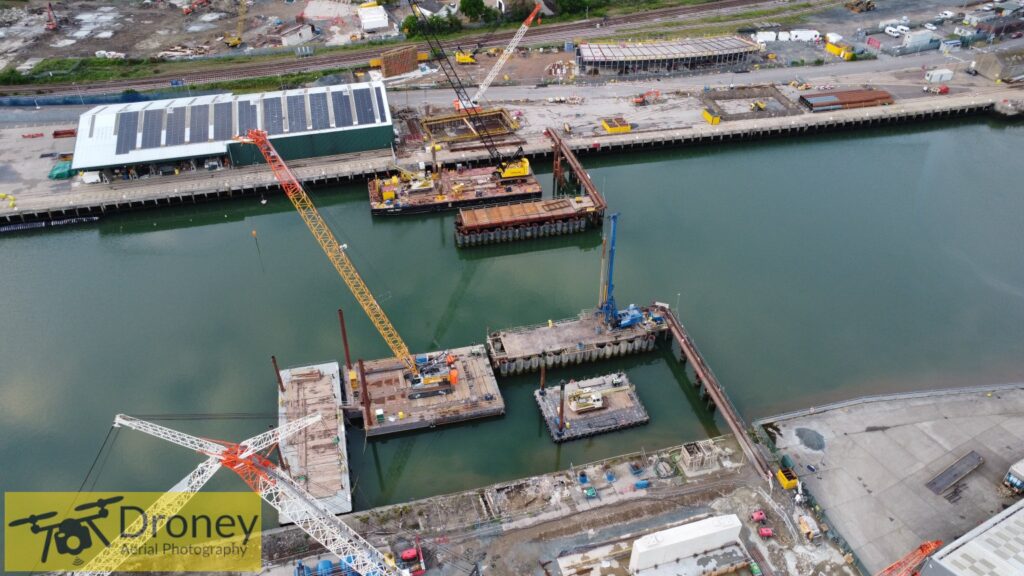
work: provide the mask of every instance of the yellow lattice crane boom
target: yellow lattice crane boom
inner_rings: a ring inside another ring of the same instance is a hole
[[[354,296],[375,326],[395,356],[415,378],[419,375],[414,358],[410,354],[408,348],[360,276],[345,252],[345,246],[339,243],[304,189],[278,154],[271,143],[266,132],[261,130],[249,130],[246,137],[236,137],[237,141],[254,144],[258,147],[286,194],[329,259]]]

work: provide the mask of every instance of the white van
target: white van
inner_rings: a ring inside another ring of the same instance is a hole
[[[908,26],[904,25],[897,25],[896,29],[899,34],[908,34],[910,33],[910,29]]]
[[[899,31],[895,27],[889,26],[885,28],[884,32],[888,35],[895,38],[899,38],[901,35]]]

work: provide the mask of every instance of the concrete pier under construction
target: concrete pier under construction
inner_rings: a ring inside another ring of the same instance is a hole
[[[543,365],[549,368],[564,366],[653,350],[658,336],[669,333],[661,309],[642,308],[643,321],[625,328],[609,329],[601,315],[595,310],[583,310],[577,318],[552,321],[538,325],[495,331],[489,334],[486,344],[492,367],[502,376],[517,374],[537,370]]]

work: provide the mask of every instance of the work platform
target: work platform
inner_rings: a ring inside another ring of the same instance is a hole
[[[667,333],[668,327],[660,310],[655,308],[641,308],[643,320],[632,326],[610,330],[599,313],[593,310],[583,310],[577,318],[554,321],[539,325],[496,331],[489,334],[486,344],[492,367],[499,371],[500,375],[505,376],[539,369],[542,363],[548,368],[592,361],[635,353],[653,350],[658,335]]]
[[[513,179],[501,179],[492,165],[472,168],[442,169],[435,173],[413,173],[406,171],[388,178],[370,180],[368,186],[372,215],[396,215],[446,211],[463,207],[541,198],[542,188],[532,171],[527,176]]]
[[[645,424],[650,420],[649,415],[636,393],[635,387],[624,373],[620,372],[579,381],[570,381],[565,384],[564,390],[565,398],[563,403],[563,389],[559,386],[550,386],[543,390],[534,390],[534,396],[553,441],[557,443],[590,437],[605,433]],[[564,422],[559,421],[564,412]]]
[[[300,431],[280,444],[280,450],[290,476],[316,498],[319,503],[336,515],[353,511],[344,423],[341,413],[341,381],[338,362],[327,363],[281,370],[279,374],[284,389],[279,396],[279,427],[316,412],[322,415],[322,421]],[[281,523],[290,522],[282,517]]]
[[[362,372],[359,376],[358,387],[353,383],[354,396],[363,409],[364,425],[367,437],[373,437],[476,419],[504,415],[505,405],[482,344],[445,351],[455,359],[451,367],[458,372],[458,380],[450,386],[436,387],[413,387],[405,375],[404,366],[395,358],[361,362]]]
[[[545,132],[553,144],[553,186],[555,198],[549,199],[509,203],[504,205],[461,209],[455,221],[455,235],[456,245],[461,248],[487,244],[523,240],[581,232],[589,228],[601,227],[607,204],[571,149],[557,134],[556,130],[549,128]],[[563,164],[569,167],[568,174],[563,168]]]

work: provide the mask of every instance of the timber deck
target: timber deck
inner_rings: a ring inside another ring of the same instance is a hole
[[[287,423],[318,412],[322,415],[322,421],[306,428],[281,443],[280,448],[288,474],[334,514],[343,514],[353,511],[344,421],[341,415],[341,381],[338,362],[327,363],[281,370],[279,374],[284,387],[279,403],[279,428]]]

